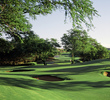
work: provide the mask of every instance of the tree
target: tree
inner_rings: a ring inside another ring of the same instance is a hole
[[[23,43],[13,40],[10,42],[13,43],[15,48],[14,48],[12,52],[9,53],[13,54],[13,58],[19,59],[18,58],[25,60],[23,61],[26,62],[26,57],[32,56],[32,55],[36,58],[36,62],[38,60],[42,60],[43,64],[46,65],[46,61],[49,57],[53,57],[56,53],[56,47],[60,46],[59,45],[57,42],[57,40],[53,38],[51,40],[47,39],[45,40],[41,38],[37,35],[32,32],[34,31],[30,31],[30,34],[25,36],[24,38],[23,36]]]
[[[34,55],[34,57],[36,56],[36,52],[38,48],[37,47],[38,43],[36,43],[40,41],[40,38],[36,35],[35,35],[33,31],[30,31],[28,35],[25,35],[25,33],[23,34],[22,32],[23,36],[22,37],[23,43],[19,42],[21,41],[17,41],[15,40],[19,38],[15,37],[17,38],[12,38],[12,40],[8,41],[7,41],[4,39],[0,39],[0,43],[1,47],[0,52],[0,61],[3,62],[2,64],[4,64],[4,61],[8,64],[13,64],[14,66],[17,62],[22,61],[25,63],[26,63],[28,57],[31,57],[33,60],[32,56]],[[11,62],[13,63],[10,63]]]
[[[9,52],[10,52],[14,49],[14,45],[9,42],[11,41],[8,41],[2,38],[0,38],[0,65],[4,64],[5,63],[6,63],[8,56]]]
[[[83,42],[86,42],[87,41],[87,37],[88,37],[86,32],[84,29],[83,31],[78,29],[72,29],[68,31],[68,34],[64,34],[62,38],[61,39],[62,43],[64,46],[64,47],[66,50],[71,52],[72,58],[72,65],[74,62],[75,53],[79,52],[84,46],[83,47]]]
[[[60,47],[59,43],[58,43],[57,39],[51,38],[50,41],[51,44],[54,48],[59,47]]]
[[[60,47],[60,46],[56,39],[53,38],[49,39],[51,40],[47,39],[43,41],[41,41],[43,42],[39,44],[38,47],[39,48],[37,52],[37,54],[38,54],[40,59],[41,59],[44,64],[45,65],[46,65],[46,61],[49,57],[53,57],[57,52],[57,49],[55,48],[59,47]]]
[[[85,43],[87,44],[83,43],[85,46],[85,48],[81,49],[83,50],[79,52],[79,56],[81,57],[83,61],[89,61],[97,59],[109,58],[109,51],[104,47],[100,44],[94,39],[90,37],[89,37],[87,42]]]
[[[3,34],[9,34],[10,31],[10,36],[15,36],[13,37],[20,36],[15,32],[24,32],[29,31],[32,26],[29,22],[28,17],[26,17],[27,14],[34,19],[36,18],[36,15],[44,15],[51,14],[54,10],[61,9],[65,11],[65,16],[69,16],[72,20],[73,22],[73,26],[81,26],[81,23],[85,23],[87,27],[89,27],[93,26],[92,21],[94,16],[98,15],[97,10],[91,5],[94,3],[89,0],[0,0],[0,32]]]
[[[0,38],[0,53],[3,52],[1,53],[6,53],[11,51],[14,47],[10,42],[2,38]]]

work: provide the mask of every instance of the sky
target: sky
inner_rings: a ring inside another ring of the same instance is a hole
[[[53,38],[57,39],[60,43],[60,40],[64,33],[67,33],[67,29],[68,30],[72,29],[72,21],[68,18],[66,23],[64,22],[65,18],[64,12],[59,10],[57,11],[56,11],[51,14],[45,15],[47,16],[38,15],[36,20],[32,20],[31,17],[29,20],[32,25],[33,25],[32,30],[38,35],[39,35],[40,38],[45,38],[43,39],[49,38],[47,39]],[[89,36],[97,40],[97,42],[104,46],[105,47],[110,48],[110,19],[110,0],[91,0],[93,3],[94,8],[96,9],[101,16],[99,17],[94,17],[93,22],[93,23],[95,27],[96,28],[91,28],[93,29],[88,32],[88,34]]]

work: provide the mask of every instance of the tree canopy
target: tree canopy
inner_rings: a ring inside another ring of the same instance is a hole
[[[46,40],[41,38],[32,31],[30,31],[29,34],[24,37],[22,37],[23,43],[19,42],[21,41],[16,41],[14,37],[13,39],[9,41],[2,38],[0,38],[0,63],[1,65],[10,64],[16,65],[17,64],[20,62],[25,63],[32,61],[39,61],[39,60],[43,62],[45,64],[46,64],[46,60],[50,57],[52,57],[58,52],[57,47],[61,47],[60,46],[56,39],[52,38],[53,39],[46,39]]]
[[[87,33],[85,30],[76,29],[72,29],[68,31],[68,34],[64,34],[62,38],[61,39],[63,46],[64,44],[64,49],[66,49],[66,50],[71,52],[72,58],[72,63],[74,63],[74,57],[77,52],[80,52],[83,47],[86,47],[82,44],[87,41],[88,38]]]
[[[109,58],[109,51],[94,39],[89,36],[88,35],[86,31],[85,30],[77,29],[72,29],[68,31],[68,34],[64,34],[62,38],[61,39],[63,46],[64,44],[64,49],[66,49],[66,50],[71,52],[72,59],[72,63],[74,63],[74,56],[78,56],[81,57],[81,60],[86,61],[88,61],[98,59]]]
[[[0,32],[3,34],[8,34],[12,36],[20,36],[15,32],[21,31],[25,32],[31,30],[29,29],[33,26],[29,23],[28,17],[26,17],[26,14],[30,14],[28,15],[35,19],[36,17],[36,15],[45,15],[50,14],[55,10],[60,9],[64,10],[65,14],[65,16],[69,16],[72,20],[73,22],[73,26],[77,26],[75,25],[81,26],[81,23],[85,23],[87,27],[92,26],[92,24],[93,16],[94,16],[98,15],[97,10],[93,7],[93,3],[89,0],[0,0]],[[6,32],[11,32],[10,34]]]
[[[106,50],[108,49],[104,47],[94,39],[90,37],[89,37],[87,42],[86,40],[86,45],[84,42],[83,45],[85,45],[85,48],[81,48],[83,49],[79,52],[79,55],[82,59],[84,61],[88,61],[92,60],[99,59],[109,58],[110,54],[109,50]]]

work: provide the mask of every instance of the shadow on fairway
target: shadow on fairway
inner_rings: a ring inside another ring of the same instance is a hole
[[[16,69],[18,70],[13,70],[9,72],[23,72],[32,71],[36,71],[34,70],[30,69],[32,70],[26,69],[18,69],[20,70]]]
[[[28,79],[17,78],[16,80],[16,78],[12,78],[0,77],[0,85],[16,87],[28,89],[35,89],[39,88],[44,89],[58,89],[70,91],[80,91],[93,88],[109,88],[110,86],[110,81],[104,81],[94,82],[82,81],[78,81],[72,82],[74,81],[70,82],[50,82],[40,81]]]
[[[57,67],[70,66],[76,66],[76,64],[74,65],[70,64],[66,64],[60,65],[54,64],[56,65],[45,65],[33,66],[27,66],[29,67],[25,66],[27,67],[21,67],[24,68],[50,68]],[[79,65],[79,64],[78,63],[78,65]]]
[[[84,74],[90,72],[98,71],[99,72],[102,67],[103,71],[105,68],[105,67],[109,67],[110,65],[101,65],[93,66],[95,65],[91,66],[87,65],[89,66],[79,67],[77,67],[73,68],[75,67],[71,68],[66,68],[56,69],[55,71],[55,69],[48,71],[50,70],[46,71],[43,72],[67,72],[65,73],[73,72],[70,74],[75,75],[80,74]],[[60,67],[60,66],[59,65],[59,67]]]
[[[46,70],[38,71],[38,72],[42,73],[40,74],[41,76],[43,72],[44,73],[46,74],[47,72],[47,74],[50,73],[49,75],[53,75],[56,74],[52,72],[58,72],[57,75],[66,75],[64,74],[67,73],[67,75],[80,75],[90,72],[98,71],[96,72],[100,73],[102,69],[103,70],[107,70],[106,67],[110,67],[110,65],[98,65],[96,66],[92,65],[94,66],[87,65],[89,66],[77,67],[75,66],[75,69],[74,66],[71,65],[70,66],[72,66],[72,68],[68,68],[68,67],[69,66],[68,65],[65,65],[65,66],[67,66],[67,67],[65,67],[64,66],[64,65],[58,65],[57,67],[59,67],[59,69],[50,69],[49,71],[49,69],[45,71]],[[15,73],[9,73],[11,72],[5,73],[0,73],[2,75],[18,75],[27,76],[31,77],[37,75],[37,70],[36,73],[31,73],[29,72],[28,74],[22,73],[17,73],[19,74]],[[35,71],[33,70],[35,69],[31,70],[31,71]],[[22,70],[22,69],[23,68],[19,69]],[[60,73],[61,71],[61,74]],[[63,72],[65,73],[62,73]]]
[[[30,78],[28,79],[23,76],[27,76],[32,77],[32,76],[37,74],[37,72],[35,73],[25,73],[27,74],[23,73],[23,74],[18,72],[18,74],[13,72],[9,73],[0,73],[1,77],[0,75],[0,85],[7,86],[11,86],[28,89],[35,89],[39,88],[44,89],[58,89],[70,91],[81,91],[86,89],[97,88],[110,88],[110,81],[99,81],[95,82],[85,81],[78,81],[72,80],[57,82],[49,82],[41,80],[37,80],[32,78],[32,79]],[[73,67],[71,64],[67,65],[61,65],[55,66],[57,65],[51,66],[42,67],[42,68],[57,67],[59,67],[59,69],[52,69],[50,68],[50,71],[48,68],[48,71],[41,70],[41,75],[43,71],[44,72],[48,74],[50,74],[47,72],[51,72],[52,75],[54,71],[55,72],[68,72],[68,76],[69,74],[72,75],[77,75],[84,74],[90,72],[98,71],[99,73],[100,69],[103,69],[103,71],[105,67],[109,67],[110,65],[96,65],[98,66],[94,65],[88,65],[91,63],[87,63],[89,64],[86,64],[86,66],[82,64],[81,65],[81,66],[82,67],[77,67],[78,66],[80,66],[80,64],[79,63],[76,67],[76,65],[77,64],[73,65]],[[7,78],[7,75],[21,75],[24,77],[22,78],[17,78],[16,76],[13,78],[8,76]],[[68,68],[68,66],[72,66],[72,67],[73,68]],[[62,74],[56,74],[58,75],[63,75],[61,76],[65,75],[61,73]],[[38,68],[37,66],[34,68]],[[32,68],[31,65],[30,68]],[[67,75],[66,73],[65,77]],[[74,67],[75,65],[75,69]],[[24,68],[26,68],[25,66]],[[29,68],[28,66],[27,68]],[[40,72],[39,70],[38,72]]]
[[[89,61],[81,63],[71,64],[71,61],[70,64],[65,64],[65,63],[61,65],[57,64],[57,63],[50,65],[45,65],[47,66],[42,65],[32,66],[26,66],[21,68],[51,68],[58,67],[71,66],[77,66],[88,65],[96,63],[101,63],[102,65],[102,63],[108,61],[106,62],[110,61],[110,59],[96,59],[98,60]],[[62,63],[61,61],[60,63]],[[105,65],[103,65],[103,66],[104,66]]]

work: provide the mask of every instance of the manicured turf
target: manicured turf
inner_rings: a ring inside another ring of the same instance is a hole
[[[8,67],[1,66],[0,71],[0,100],[110,100],[110,77],[108,77],[104,76],[100,73],[106,71],[110,71],[110,59],[105,59],[101,60],[98,60],[77,64],[72,65],[68,63],[56,64],[44,66],[40,65],[34,66],[18,66],[16,67],[12,66],[13,67],[6,66]],[[32,77],[39,76],[40,75],[50,75],[59,77],[65,79],[64,81],[47,81],[39,80]],[[23,71],[19,71],[17,70],[25,70]],[[11,71],[12,72],[7,72],[7,71]]]

